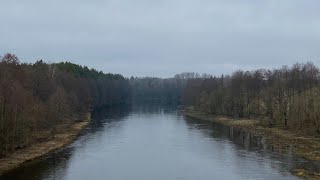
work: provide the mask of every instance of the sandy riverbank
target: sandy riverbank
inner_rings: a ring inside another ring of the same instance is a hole
[[[277,128],[271,128],[265,127],[260,124],[258,120],[244,119],[231,119],[233,118],[215,116],[201,112],[195,110],[191,108],[184,109],[184,114],[188,116],[203,120],[210,121],[222,124],[228,126],[236,127],[263,137],[266,138],[267,142],[273,146],[280,151],[286,152],[290,149],[293,153],[306,159],[314,161],[320,161],[320,139],[314,137],[302,136],[290,131]],[[320,179],[320,174],[316,172],[313,172],[307,169],[301,169],[303,168],[293,170],[293,174],[304,178],[311,179]]]
[[[66,145],[72,142],[87,125],[89,124],[90,120],[90,113],[88,113],[82,121],[76,123],[69,126],[62,131],[64,132],[60,132],[56,134],[55,134],[53,138],[47,141],[39,143],[37,143],[20,150],[18,150],[4,158],[0,159],[0,175],[6,172],[16,168],[20,166],[22,164],[29,161],[36,159],[45,155]]]

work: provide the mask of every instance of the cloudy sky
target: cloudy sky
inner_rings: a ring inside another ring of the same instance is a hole
[[[168,77],[180,72],[191,71],[215,74],[229,73],[238,69],[250,70],[264,67],[268,68],[279,67],[284,64],[290,65],[296,62],[312,61],[320,66],[320,0],[263,0],[259,1],[249,0],[109,0],[56,0],[52,1],[34,0],[0,0],[0,54],[8,52],[15,53],[22,61],[33,62],[38,59],[43,59],[50,62],[65,60],[95,68],[107,72],[120,73],[126,76],[155,76]]]

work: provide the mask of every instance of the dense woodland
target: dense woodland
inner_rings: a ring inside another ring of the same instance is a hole
[[[208,74],[203,74],[201,75],[197,73],[191,72],[183,72],[185,73],[178,74],[171,78],[146,77],[130,77],[131,96],[133,101],[159,101],[167,103],[180,103],[183,99],[183,93],[185,89],[188,79],[206,78],[213,77]]]
[[[319,68],[310,62],[303,64],[296,63],[292,67],[284,66],[282,68],[270,70],[262,69],[251,71],[235,71],[232,75],[216,77],[198,77],[189,79],[184,92],[184,103],[190,106],[192,105],[199,110],[215,115],[229,116],[235,118],[255,118],[261,120],[261,122],[271,127],[279,127],[292,129],[313,135],[320,136],[320,77]]]
[[[72,123],[81,119],[81,115],[87,113],[91,108],[122,103],[126,102],[130,94],[130,89],[129,80],[118,74],[106,74],[87,67],[74,64],[67,62],[48,64],[40,60],[33,64],[20,63],[18,58],[12,54],[5,54],[0,60],[0,157],[2,157],[18,148],[22,148],[34,142],[54,134],[58,125]]]
[[[118,74],[107,74],[100,71],[68,62],[54,63],[46,63],[40,60],[32,64],[20,63],[18,58],[12,54],[5,54],[0,60],[0,158],[15,150],[29,145],[35,142],[43,141],[54,135],[58,127],[65,124],[71,124],[81,120],[83,115],[94,108],[124,103],[131,101],[153,101],[182,102],[188,106],[193,106],[199,110],[216,115],[229,116],[235,118],[255,118],[271,127],[281,127],[305,131],[313,135],[320,135],[320,75],[319,68],[312,63],[296,64],[291,67],[285,66],[279,69],[270,70],[262,69],[251,71],[237,71],[230,75],[216,77],[206,74],[200,75],[196,73],[184,73],[165,79],[150,77],[140,78],[136,77],[126,78]]]
[[[142,78],[136,77],[131,77],[130,80],[130,84],[132,91],[132,99],[134,102],[139,101],[139,102],[144,101],[144,102],[149,101],[154,101],[169,102],[171,103],[176,102],[180,102],[182,97],[182,93],[186,83],[186,80],[178,78],[167,78],[165,79],[153,77],[146,77]]]

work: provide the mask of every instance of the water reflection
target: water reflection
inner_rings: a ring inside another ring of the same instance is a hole
[[[308,169],[312,172],[320,173],[320,166],[319,162],[312,161],[304,159],[300,157],[293,156],[289,147],[286,152],[281,152],[273,147],[272,145],[267,144],[266,139],[263,137],[257,136],[247,131],[235,127],[231,127],[225,126],[221,124],[212,122],[208,122],[189,117],[184,117],[190,129],[191,128],[195,128],[201,131],[206,137],[215,139],[215,141],[219,141],[230,142],[234,145],[235,152],[237,153],[235,157],[240,159],[245,158],[252,158],[257,161],[260,165],[265,164],[267,161],[273,169],[277,170],[280,173],[285,175],[295,169]],[[253,166],[250,163],[249,166]]]
[[[111,128],[115,129],[116,127],[107,126],[115,120],[118,124],[131,112],[131,106],[119,105],[119,106],[100,108],[92,112],[92,120],[88,127],[84,130],[74,143],[71,144],[44,157],[38,159],[31,162],[26,163],[20,167],[2,176],[0,176],[0,180],[12,179],[31,180],[56,179],[65,179],[67,172],[69,164],[75,151],[77,147],[84,147],[90,145],[90,141],[93,139],[102,139],[102,134],[106,129]]]
[[[50,154],[50,156],[45,157],[25,164],[20,168],[13,171],[0,177],[1,180],[8,179],[17,179],[32,180],[53,179],[61,179],[65,176],[66,170],[68,166],[68,161],[70,158],[72,154],[73,148],[69,147],[64,149],[62,154],[61,151],[57,151],[53,153]]]
[[[213,123],[200,121],[182,116],[177,109],[177,105],[161,105],[155,103],[151,104],[133,104],[129,106],[120,106],[112,108],[99,109],[92,113],[92,122],[77,140],[64,148],[38,160],[26,164],[20,168],[0,177],[0,179],[33,179],[37,180],[44,179],[151,179],[249,179],[296,179],[289,172],[294,167],[301,165],[304,161],[289,154],[281,154],[273,150],[272,146],[267,145],[263,139],[247,132]]]

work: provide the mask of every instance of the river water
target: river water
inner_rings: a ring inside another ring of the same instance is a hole
[[[290,174],[290,170],[303,162],[288,153],[282,154],[275,151],[272,147],[265,144],[263,138],[256,137],[251,134],[210,122],[205,122],[183,116],[176,105],[147,104],[101,109],[93,113],[91,123],[77,139],[76,141],[64,148],[39,159],[26,164],[19,168],[1,177],[0,179],[42,180],[51,179],[86,180],[190,180],[226,179],[298,179]]]

